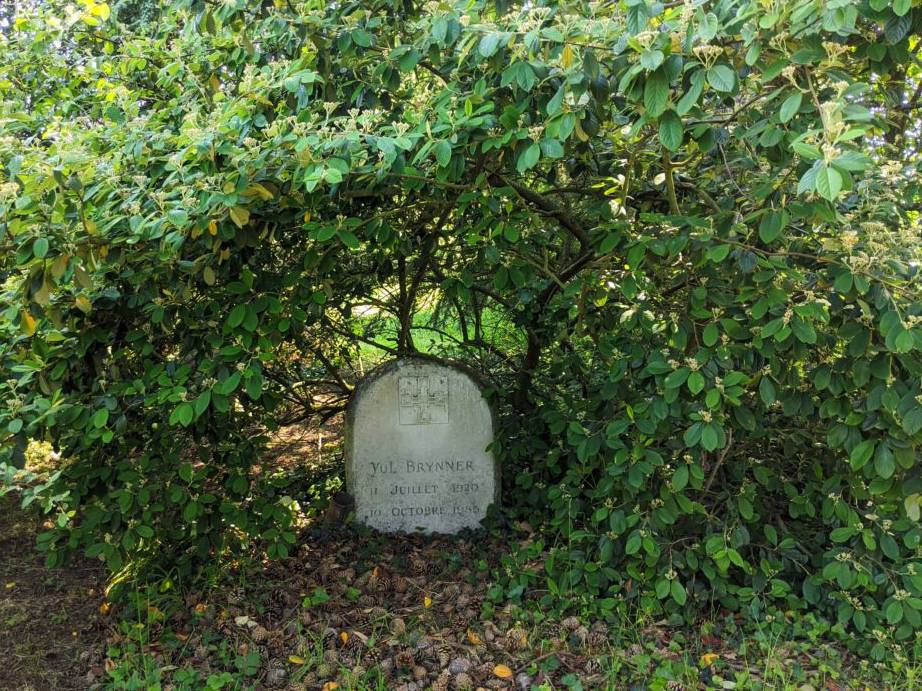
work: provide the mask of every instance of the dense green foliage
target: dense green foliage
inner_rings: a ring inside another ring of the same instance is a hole
[[[507,509],[544,528],[527,569],[510,569],[509,594],[545,579],[551,595],[679,617],[716,602],[759,618],[805,607],[820,608],[876,644],[876,656],[922,628],[922,562],[919,558],[922,424],[922,305],[919,300],[919,46],[922,10],[908,0],[732,0],[527,3],[378,1],[352,4],[177,0],[152,23],[136,19],[152,8],[125,2],[124,16],[93,0],[70,4],[48,0],[4,28],[0,46],[2,313],[0,428],[8,450],[25,436],[50,438],[70,463],[39,493],[57,515],[42,544],[56,564],[76,549],[102,555],[116,571],[130,558],[167,556],[185,567],[259,536],[282,556],[292,540],[290,502],[252,473],[268,431],[295,419],[316,420],[340,409],[369,346],[391,354],[423,349],[471,362],[490,377],[504,423],[495,448],[503,460]]]

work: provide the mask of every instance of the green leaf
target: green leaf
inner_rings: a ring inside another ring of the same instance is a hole
[[[236,328],[242,323],[246,313],[246,304],[237,304],[231,311],[227,319],[227,326],[231,328]]]
[[[774,384],[769,376],[763,376],[759,384],[759,391],[760,397],[766,407],[770,407],[776,400],[776,392]]]
[[[715,90],[723,92],[729,92],[733,90],[736,80],[735,72],[728,65],[719,64],[710,68],[707,73],[707,78],[708,82]]]
[[[452,148],[450,142],[444,139],[436,143],[434,147],[434,152],[437,163],[441,167],[445,167],[450,163],[452,155]]]
[[[716,344],[719,339],[719,328],[715,322],[710,322],[704,329],[702,333],[702,340],[706,347],[710,347]]]
[[[787,221],[787,215],[782,211],[773,210],[763,215],[759,230],[759,236],[762,241],[767,244],[771,243],[779,237]]]
[[[824,198],[830,201],[834,201],[841,190],[843,181],[841,174],[834,168],[828,165],[824,165],[817,171],[815,184],[817,193]]]
[[[912,332],[908,330],[903,330],[894,338],[894,351],[898,353],[909,353],[913,348],[915,343],[915,339]]]
[[[701,440],[701,444],[704,449],[708,451],[713,451],[719,446],[719,440],[718,429],[714,423],[707,423],[702,429]]]
[[[539,161],[541,152],[538,144],[533,142],[521,152],[517,160],[516,167],[519,173],[523,173],[536,165]]]
[[[478,45],[478,51],[483,57],[488,58],[493,56],[497,51],[501,43],[509,39],[504,33],[498,32],[491,32],[482,37]]]
[[[338,231],[339,239],[350,249],[354,250],[359,248],[361,244],[357,236],[349,230],[342,229]]]
[[[172,209],[167,212],[167,219],[176,227],[182,229],[188,224],[188,215],[186,211],[182,209]]]
[[[95,428],[99,429],[105,426],[109,418],[109,412],[107,408],[100,408],[93,414],[92,419],[92,423]]]
[[[664,381],[664,385],[666,389],[673,389],[682,386],[689,376],[690,370],[686,367],[681,367],[681,368],[669,374]]]
[[[671,582],[670,590],[673,600],[681,606],[685,604],[687,599],[687,595],[685,589],[679,581],[674,579]]]
[[[644,106],[646,110],[646,114],[651,118],[657,118],[665,112],[669,97],[669,81],[665,69],[661,67],[647,78],[644,88]]]
[[[705,387],[705,377],[699,372],[696,371],[689,374],[686,384],[689,390],[693,395],[697,395]]]
[[[874,465],[875,471],[878,476],[884,479],[888,479],[893,476],[896,468],[894,455],[888,444],[882,442],[876,449]]]
[[[800,108],[802,103],[802,93],[798,91],[789,96],[782,104],[779,113],[779,119],[781,123],[785,123],[791,120],[796,115]]]
[[[188,427],[191,423],[194,417],[194,410],[191,404],[187,402],[182,402],[177,408],[175,412],[175,419],[184,427]]]
[[[861,469],[871,458],[874,453],[876,444],[875,440],[864,440],[853,448],[850,454],[850,463],[852,470],[856,471]]]
[[[46,256],[49,249],[49,241],[44,237],[39,237],[33,242],[32,249],[32,253],[35,258],[42,259]]]
[[[670,109],[665,112],[660,119],[659,130],[659,138],[664,147],[670,151],[675,152],[681,147],[684,133],[681,119],[675,111]]]
[[[352,41],[358,45],[358,46],[366,48],[372,46],[372,36],[366,31],[360,28],[354,30],[351,34]]]

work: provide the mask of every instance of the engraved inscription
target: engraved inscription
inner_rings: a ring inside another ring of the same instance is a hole
[[[445,424],[449,422],[448,403],[449,394],[447,377],[443,375],[422,375],[420,376],[399,376],[398,381],[398,399],[399,419],[400,425],[412,425]]]

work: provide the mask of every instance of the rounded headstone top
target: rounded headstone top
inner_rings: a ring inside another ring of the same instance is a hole
[[[493,441],[493,416],[476,375],[465,367],[421,357],[407,357],[393,360],[370,372],[357,386],[346,412],[345,452],[347,488],[354,498],[357,519],[375,529],[390,532],[454,533],[466,528],[477,528],[499,495],[499,471],[492,453],[486,449]]]

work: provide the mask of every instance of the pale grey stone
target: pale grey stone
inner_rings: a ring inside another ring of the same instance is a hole
[[[493,439],[493,416],[475,376],[464,368],[418,357],[397,359],[372,372],[358,385],[346,414],[345,450],[347,486],[354,499],[357,519],[376,529],[389,532],[454,533],[466,528],[478,528],[490,505],[498,499],[499,473],[493,454],[486,449]]]

